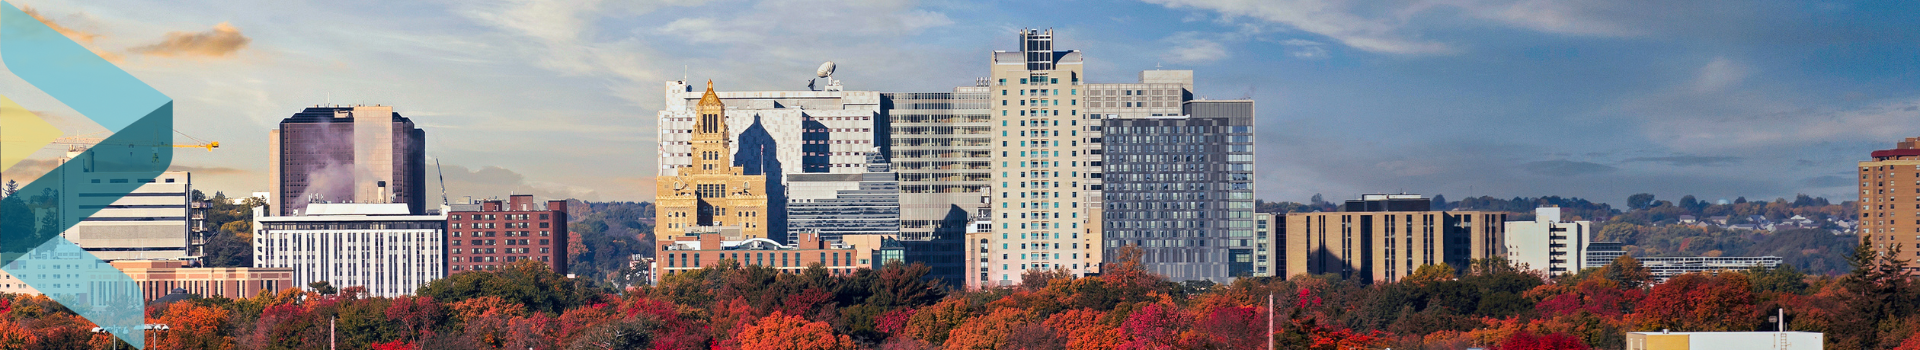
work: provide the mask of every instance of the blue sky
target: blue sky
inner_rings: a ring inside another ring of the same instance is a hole
[[[109,2],[17,1],[63,27],[178,101],[180,131],[224,144],[215,152],[184,152],[176,159],[202,189],[244,193],[265,190],[266,129],[302,107],[325,102],[390,104],[428,130],[429,155],[445,162],[450,195],[485,197],[513,192],[597,200],[651,200],[654,113],[661,105],[661,81],[713,79],[721,89],[799,89],[820,61],[835,61],[849,90],[944,91],[985,74],[987,51],[1013,49],[1015,29],[1055,28],[1060,48],[1083,50],[1093,82],[1131,82],[1139,69],[1194,69],[1199,97],[1258,99],[1261,198],[1300,201],[1318,192],[1334,199],[1376,192],[1510,196],[1563,195],[1616,203],[1635,192],[1714,199],[1791,197],[1796,192],[1851,200],[1853,164],[1905,137],[1920,136],[1920,13],[1905,3],[1466,0],[1376,2],[1211,0],[1004,2],[869,0],[843,1],[521,1]],[[9,76],[0,79],[0,91],[74,134],[92,130],[71,112]]]

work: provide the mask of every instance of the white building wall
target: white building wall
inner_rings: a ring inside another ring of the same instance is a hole
[[[102,260],[147,259],[175,259],[188,257],[191,184],[190,174],[186,172],[166,172],[151,178],[133,178],[138,174],[106,172],[85,173],[80,181],[69,181],[64,186],[61,200],[78,207],[97,208],[98,212],[75,223],[62,233],[63,237],[83,248]],[[113,191],[99,189],[117,183],[144,183],[127,195],[119,197],[93,195]]]
[[[256,217],[254,267],[293,267],[293,284],[302,288],[314,281],[326,281],[336,288],[365,286],[371,296],[390,297],[413,294],[417,288],[445,275],[445,215],[418,216],[406,215],[321,215],[317,216]],[[381,228],[400,226],[404,224],[409,228]]]
[[[775,152],[785,174],[802,173],[803,139],[808,118],[821,124],[828,136],[830,173],[865,173],[866,155],[884,142],[875,138],[875,123],[880,115],[880,93],[872,91],[758,91],[726,92],[715,90],[726,107],[727,124],[733,139],[729,150],[737,154],[741,145],[739,136],[755,123],[755,117],[780,147]],[[658,113],[658,164],[661,177],[676,174],[678,168],[691,165],[690,138],[694,120],[693,108],[705,90],[696,91],[683,81],[669,81],[664,84],[665,107]]]
[[[1505,221],[1507,259],[1512,263],[1524,265],[1529,269],[1552,275],[1577,272],[1582,269],[1595,266],[1585,266],[1586,246],[1591,243],[1591,221],[1562,221],[1558,207],[1536,208],[1535,221]]]

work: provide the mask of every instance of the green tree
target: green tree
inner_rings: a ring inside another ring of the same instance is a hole
[[[1650,208],[1655,199],[1655,195],[1647,193],[1638,193],[1628,197],[1627,204],[1629,209],[1637,210]]]
[[[332,286],[330,282],[326,281],[316,281],[308,283],[308,287],[313,290],[313,291],[322,295],[333,295],[337,293],[336,287]]]
[[[1650,271],[1637,260],[1629,256],[1620,256],[1604,268],[1606,278],[1613,281],[1624,288],[1633,289],[1639,288],[1653,281]]]

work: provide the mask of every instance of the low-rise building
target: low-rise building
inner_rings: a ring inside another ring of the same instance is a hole
[[[446,275],[446,215],[410,215],[408,204],[335,204],[309,203],[303,213],[293,216],[263,216],[263,211],[256,208],[253,239],[255,267],[291,268],[293,286],[304,286],[317,281],[325,281],[337,288],[364,286],[370,296],[389,297],[413,294],[416,288]]]
[[[449,273],[483,270],[493,270],[515,261],[526,260],[537,260],[547,265],[557,273],[567,274],[569,236],[567,202],[563,200],[553,200],[536,204],[531,195],[511,195],[507,201],[495,200],[481,200],[450,206],[447,224],[447,269]]]
[[[1484,211],[1430,211],[1432,201],[1422,196],[1405,194],[1395,195],[1375,194],[1348,201],[1341,212],[1292,213],[1287,215],[1284,225],[1287,273],[1327,274],[1336,273],[1345,278],[1363,276],[1372,281],[1396,281],[1425,265],[1448,264],[1457,270],[1467,270],[1472,260],[1500,256],[1505,253],[1503,226],[1508,213]],[[1149,255],[1145,259],[1166,258]]]
[[[262,292],[270,292],[295,286],[292,282],[293,269],[289,268],[205,267],[191,267],[188,261],[172,260],[123,260],[109,263],[115,268],[120,270],[141,286],[145,300],[151,301],[164,296],[177,289],[203,297],[223,297],[231,299],[250,298]]]
[[[656,252],[656,261],[651,275],[657,280],[682,272],[716,266],[729,260],[741,266],[763,266],[777,269],[783,272],[800,272],[817,263],[836,275],[849,274],[858,269],[873,267],[871,257],[864,263],[860,262],[861,249],[876,249],[822,240],[817,235],[801,235],[794,245],[783,245],[770,239],[757,237],[744,237],[737,227],[694,227],[685,235],[675,236],[672,241],[662,241]]]
[[[1739,349],[1762,350],[1821,350],[1824,346],[1824,334],[1816,332],[1628,332],[1626,336],[1626,350],[1676,350],[1699,349]]]

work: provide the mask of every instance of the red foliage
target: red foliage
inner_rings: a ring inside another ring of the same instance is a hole
[[[1546,316],[1572,314],[1582,311],[1605,316],[1618,316],[1624,314],[1632,304],[1642,299],[1643,295],[1639,289],[1622,289],[1610,280],[1598,278],[1589,278],[1579,283],[1570,291],[1551,296],[1536,305],[1536,309]],[[1547,285],[1541,288],[1552,288]]]
[[[910,321],[916,310],[909,308],[904,308],[884,312],[876,318],[876,322],[875,329],[888,334],[899,334],[906,329],[907,323]]]
[[[1128,342],[1122,347],[1132,349],[1170,349],[1176,346],[1181,329],[1191,321],[1174,306],[1158,304],[1150,304],[1145,307],[1129,315],[1122,325],[1123,332],[1129,337]]]
[[[1585,344],[1573,337],[1557,333],[1545,335],[1535,335],[1529,332],[1517,332],[1500,343],[1494,349],[1499,350],[1585,350],[1590,348]]]
[[[1267,331],[1268,323],[1262,310],[1246,306],[1214,308],[1194,323],[1194,333],[1198,333],[1185,348],[1205,348],[1250,349],[1263,347],[1267,341]]]
[[[395,341],[383,343],[375,343],[371,344],[371,350],[412,350],[416,349],[415,345],[399,340],[395,340]]]

